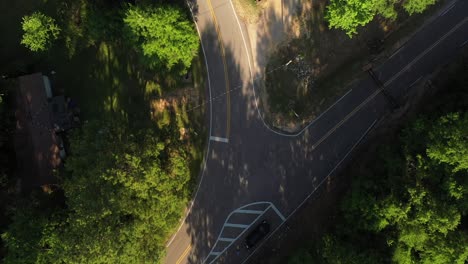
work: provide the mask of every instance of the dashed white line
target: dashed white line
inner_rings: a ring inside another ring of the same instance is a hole
[[[398,48],[387,60],[388,60],[392,59],[395,55],[399,54],[404,47],[405,47],[406,43],[405,43],[399,47]]]
[[[449,31],[444,35],[437,41],[428,48],[414,59],[402,69],[386,82],[385,82],[384,86],[387,86],[399,77],[402,73],[406,71],[410,68],[423,57],[430,51],[434,48],[460,27],[466,22],[468,21],[468,18],[465,18]]]

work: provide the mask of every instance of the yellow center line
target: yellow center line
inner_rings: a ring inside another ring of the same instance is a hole
[[[180,264],[181,262],[189,252],[191,248],[191,245],[189,244],[177,261],[176,264]]]
[[[222,39],[222,37],[216,17],[214,11],[211,1],[212,0],[207,0],[208,5],[214,22],[219,44],[220,45],[221,55],[224,67],[225,81],[226,92],[227,108],[227,115],[226,134],[226,138],[229,138],[230,128],[230,121],[231,117],[230,112],[230,101],[229,82],[225,52],[224,45]]]

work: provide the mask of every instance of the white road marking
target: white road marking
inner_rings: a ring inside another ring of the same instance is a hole
[[[388,60],[392,59],[395,55],[399,54],[401,50],[405,47],[406,43],[406,41],[404,44],[399,47],[398,48],[387,60]]]
[[[349,155],[362,140],[374,126],[377,122],[377,120],[374,120],[373,122],[359,139],[345,155],[329,173],[314,189],[285,219],[276,229],[269,233],[269,235],[262,240],[250,254],[242,263],[242,264],[246,263],[253,254],[278,230],[299,208],[303,206],[303,205],[320,187],[335,171]]]
[[[182,227],[188,215],[191,211],[194,202],[198,194],[202,181],[203,181],[206,168],[207,160],[209,155],[208,155],[210,148],[210,140],[208,140],[207,147],[202,168],[200,181],[198,183],[196,191],[185,215],[181,220],[179,226],[177,230],[171,238],[166,244],[166,247],[169,247]],[[202,41],[201,40],[201,34],[197,23],[193,14],[192,9],[189,3],[187,1],[194,23],[195,23],[197,32],[199,36],[201,46],[207,73],[207,78],[208,80],[210,112],[209,119],[209,136],[212,132],[212,102],[211,104],[212,99],[211,82],[205,49]]]
[[[455,31],[468,21],[468,17],[467,17],[460,22],[448,32],[437,41],[428,48],[414,59],[402,69],[386,82],[385,81],[384,86],[388,86],[390,84],[399,77],[400,77],[402,73],[406,71],[410,68],[423,57],[430,51],[444,40]]]
[[[247,210],[239,209],[241,210],[236,210],[233,212],[237,213],[252,214],[261,214],[265,211],[255,210]]]
[[[468,43],[468,40],[467,40],[464,42],[459,46],[460,48],[464,46]]]
[[[285,218],[273,204],[270,205],[270,206],[277,214],[281,219],[283,222],[286,220]]]
[[[419,82],[422,77],[421,75],[419,78],[418,78],[408,86],[411,87],[417,83],[418,82]]]
[[[219,137],[215,136],[210,136],[210,140],[219,142],[228,143],[229,140],[226,138]]]
[[[252,85],[255,105],[258,115],[264,126],[267,129],[271,132],[280,136],[289,137],[296,137],[300,135],[313,124],[321,118],[323,114],[324,114],[333,107],[347,95],[353,90],[350,90],[336,101],[333,105],[328,108],[321,114],[301,130],[294,134],[288,134],[279,132],[273,129],[267,124],[262,115],[260,111],[253,78],[253,73],[251,59],[245,36],[241,26],[240,21],[235,10],[232,0],[229,0],[230,4],[238,25],[241,35],[247,57],[249,67],[250,77],[250,81]]]
[[[388,59],[388,60],[395,56],[396,55],[400,53],[400,52],[405,46],[408,41],[406,41],[403,45],[398,48],[394,52]],[[410,39],[425,27],[426,26],[423,26],[415,32],[411,34],[411,35]],[[453,4],[449,8],[448,7],[444,13],[439,15],[439,17],[443,15],[451,9],[452,9],[455,4]],[[383,65],[379,65],[378,69],[379,67]]]
[[[227,217],[220,232],[219,231],[218,237],[210,252],[206,258],[204,259],[203,263],[207,263],[211,264],[215,262],[221,254],[222,254],[233,245],[235,241],[243,235],[252,225],[256,224],[261,217],[271,208],[273,208],[280,218],[284,221],[283,215],[278,211],[274,205],[270,202],[260,201],[262,202],[256,202],[245,205],[238,208],[232,211]],[[255,212],[260,211],[261,213],[253,220],[251,222],[245,229],[240,232],[234,240],[230,242],[230,244],[225,247],[215,258],[208,262],[209,257],[214,254],[210,253],[217,245],[219,241],[223,241],[222,235],[225,228],[226,227],[234,224],[228,223],[228,222],[232,215],[241,213],[242,212],[249,214]],[[253,206],[257,206],[259,205],[266,205],[265,209],[261,210],[253,210],[245,209]]]
[[[251,225],[239,224],[230,223],[226,223],[223,225],[227,227],[240,228],[244,228],[244,229],[249,227]]]
[[[231,242],[235,241],[235,239],[233,238],[228,238],[220,237],[218,240],[220,241]]]
[[[451,10],[455,5],[456,4],[452,4],[451,6],[447,8],[444,12],[439,15],[439,16],[443,16]]]

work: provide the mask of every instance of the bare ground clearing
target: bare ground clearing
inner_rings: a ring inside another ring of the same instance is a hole
[[[409,16],[400,10],[397,20],[391,21],[378,17],[365,27],[361,28],[356,36],[351,39],[341,30],[330,30],[324,17],[328,0],[262,0],[255,5],[255,0],[235,0],[237,11],[246,24],[251,48],[255,86],[265,118],[272,126],[284,131],[295,132],[315,118],[346,92],[348,84],[364,75],[362,67],[370,62],[378,64],[404,43],[406,39],[437,12],[447,1],[441,0],[422,14]],[[246,1],[253,12],[245,12]]]

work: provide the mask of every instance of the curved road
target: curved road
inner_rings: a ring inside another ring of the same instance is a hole
[[[266,126],[257,107],[251,71],[252,60],[244,25],[239,22],[230,0],[197,0],[192,9],[204,51],[209,81],[210,111],[210,136],[205,165],[195,198],[187,216],[177,232],[168,244],[168,251],[165,262],[169,264],[194,263],[244,263],[255,250],[247,251],[243,246],[243,239],[250,229],[264,219],[269,219],[273,232],[286,221],[346,159],[353,149],[384,114],[392,109],[391,98],[402,103],[403,96],[415,83],[420,82],[438,66],[448,62],[468,42],[468,1],[462,0],[451,3],[431,22],[419,31],[399,50],[383,64],[373,70],[373,74],[349,87],[349,91],[324,113],[297,135],[283,135],[272,130]]]

